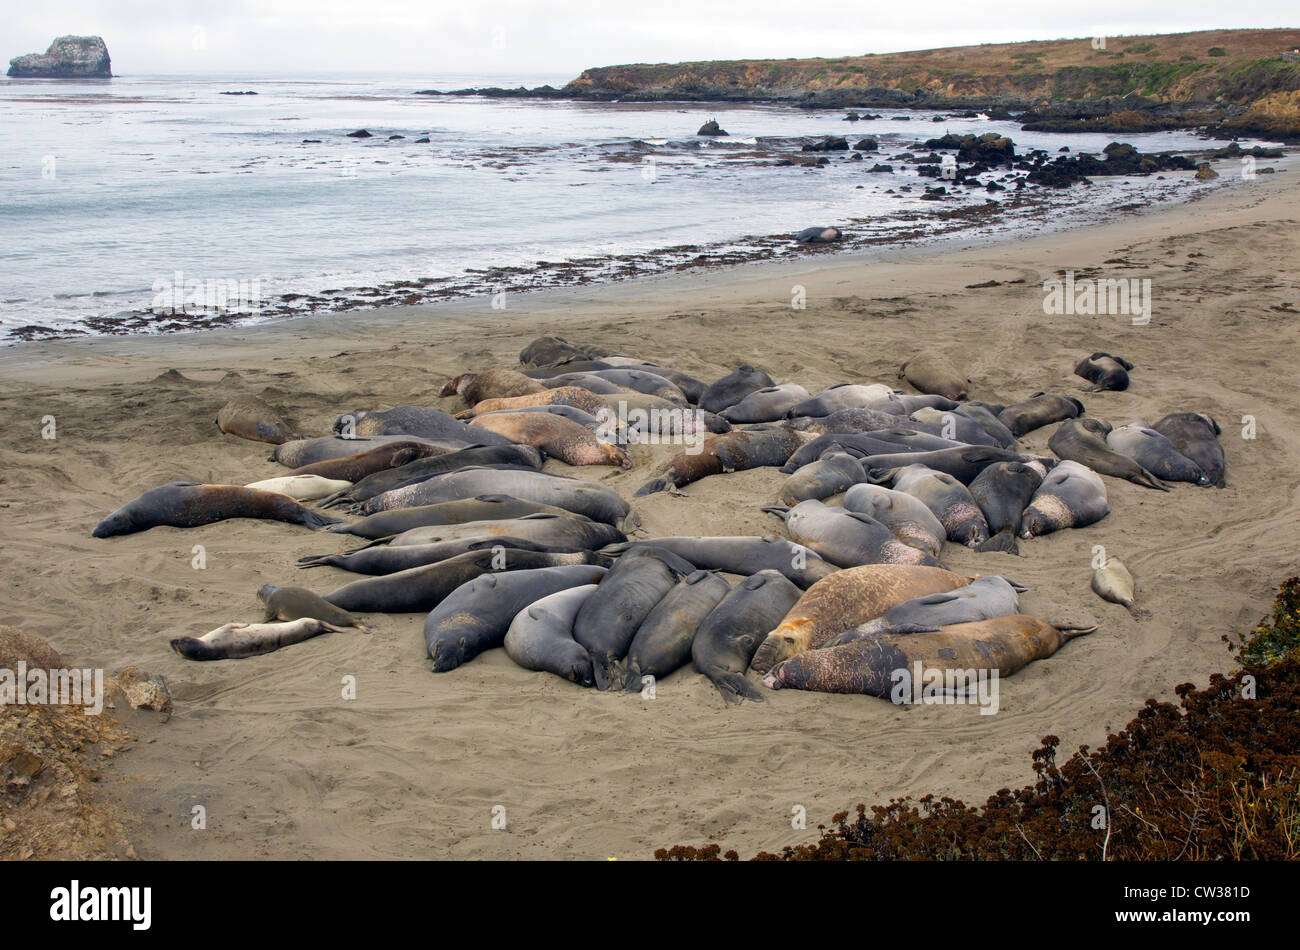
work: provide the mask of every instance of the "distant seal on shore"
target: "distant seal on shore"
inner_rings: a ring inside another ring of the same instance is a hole
[[[970,380],[949,359],[929,350],[917,354],[899,367],[898,378],[905,378],[915,389],[924,394],[940,395],[955,401],[968,399]]]
[[[805,431],[805,438],[810,438],[794,452],[781,468],[782,472],[790,474],[818,459],[827,451],[833,449],[846,452],[859,460],[876,455],[930,451],[946,448],[970,448],[956,442],[913,429],[896,427],[868,432],[831,433],[813,436]]]
[[[606,370],[595,370],[588,374],[621,387],[645,394],[659,397],[679,406],[684,406],[688,403],[685,393],[671,380],[651,370],[620,367]]]
[[[97,525],[92,534],[97,539],[147,530],[157,526],[191,528],[233,518],[249,518],[275,520],[303,525],[316,530],[340,521],[307,508],[285,495],[233,485],[205,484],[194,482],[173,482],[147,491],[110,514]]]
[[[998,415],[998,419],[1018,438],[1040,427],[1065,419],[1074,418],[1084,414],[1084,405],[1078,400],[1072,397],[1037,392],[1027,399],[1004,408]]]
[[[773,535],[760,536],[732,536],[700,537],[685,536],[656,538],[648,540],[613,544],[600,549],[600,553],[618,556],[637,548],[653,547],[667,550],[697,568],[741,575],[752,575],[766,570],[778,572],[800,588],[806,588],[838,568],[807,547]]]
[[[393,441],[351,455],[314,462],[294,469],[288,475],[317,475],[326,479],[342,480],[353,483],[379,471],[398,467],[423,458],[447,453],[447,448],[434,446],[428,443],[412,441]]]
[[[544,463],[544,454],[534,447],[507,443],[496,445],[473,445],[453,452],[421,458],[403,465],[378,471],[358,481],[348,488],[327,497],[321,505],[326,508],[342,507],[366,501],[391,491],[420,483],[442,474],[463,470],[469,467],[517,468],[540,470]]]
[[[1154,430],[1168,438],[1177,450],[1201,467],[1212,484],[1219,488],[1225,488],[1226,464],[1224,452],[1217,438],[1222,433],[1218,423],[1210,416],[1199,413],[1173,413],[1165,416],[1152,426]]]
[[[692,658],[695,668],[714,683],[725,701],[738,702],[743,698],[764,702],[763,693],[747,680],[745,675],[755,652],[770,630],[777,626],[799,599],[802,591],[774,570],[763,570],[743,580],[729,592],[699,626],[691,648]]]
[[[525,366],[540,367],[553,365],[572,358],[590,359],[599,357],[600,352],[592,347],[575,345],[562,338],[553,336],[544,336],[530,342],[519,354],[519,362]]]
[[[1048,441],[1049,448],[1061,459],[1076,461],[1099,473],[1125,479],[1143,487],[1166,491],[1170,489],[1134,460],[1111,449],[1105,440],[1112,428],[1110,424],[1095,418],[1066,419]]]
[[[842,240],[843,234],[837,227],[808,227],[795,234],[794,239],[796,243],[805,244],[817,244],[834,243]]]
[[[1107,494],[1102,478],[1088,467],[1076,461],[1068,460],[1058,464],[1049,472],[1022,515],[1020,536],[1024,539],[1062,529],[1084,527],[1102,519],[1109,513]]]
[[[204,661],[241,658],[268,653],[325,633],[339,632],[338,628],[318,619],[303,618],[291,622],[251,624],[245,623],[228,623],[200,637],[183,637],[172,639],[169,644],[175,652],[188,659]]]
[[[301,587],[283,587],[267,584],[258,588],[257,595],[265,607],[264,621],[291,621],[306,618],[317,619],[336,627],[354,627],[368,633],[371,629],[346,611],[324,600],[319,594]]]
[[[1211,484],[1210,478],[1199,465],[1177,450],[1169,439],[1154,429],[1140,424],[1132,424],[1112,429],[1106,436],[1106,445],[1118,453],[1134,460],[1139,465],[1162,480],[1186,482],[1207,486]]]
[[[318,475],[287,475],[246,484],[247,488],[280,493],[300,501],[311,501],[320,499],[351,487],[351,481],[324,478]]]
[[[629,469],[633,463],[625,449],[611,442],[600,440],[586,427],[560,416],[542,412],[530,413],[502,413],[477,416],[470,424],[473,428],[485,429],[504,436],[512,442],[532,446],[570,465],[612,465]]]
[[[280,444],[302,438],[277,410],[259,398],[247,396],[240,396],[231,399],[220,408],[214,421],[220,431],[249,440]]]
[[[522,550],[549,553],[577,553],[587,550],[586,546],[578,544],[554,544],[508,535],[470,535],[401,546],[381,545],[365,547],[338,554],[307,555],[298,559],[298,568],[303,569],[331,566],[355,573],[373,576],[388,575],[450,559],[468,552],[489,551]]]
[[[773,379],[765,372],[749,364],[744,364],[708,386],[698,403],[699,408],[708,412],[719,413],[731,406],[738,403],[751,393],[757,390],[775,385]]]
[[[460,394],[470,406],[489,398],[507,398],[541,392],[547,387],[516,370],[499,368],[477,373],[465,373],[453,378],[443,385],[437,394],[442,397]]]
[[[597,588],[595,583],[562,590],[542,598],[527,606],[514,617],[506,633],[503,644],[507,654],[517,664],[527,670],[549,672],[582,686],[591,686],[594,682],[590,658],[586,650],[573,639],[572,631],[574,619],[579,609]]]
[[[690,662],[693,642],[699,626],[729,592],[731,586],[715,573],[700,569],[683,578],[656,604],[637,629],[626,654],[624,684],[625,690],[631,692],[641,691],[643,676],[662,678]]]
[[[425,447],[424,457],[452,452],[467,447],[471,442],[464,440],[434,440],[413,438],[401,435],[348,438],[337,435],[296,440],[279,445],[268,458],[300,473],[303,467],[326,461],[342,459],[371,452],[381,448],[396,446],[404,447],[417,444]],[[315,471],[308,474],[326,474]]]
[[[730,423],[759,423],[774,422],[785,417],[792,407],[810,398],[810,393],[802,386],[793,382],[777,386],[772,386],[753,391],[738,402],[718,413]]]
[[[1126,607],[1135,619],[1143,620],[1150,616],[1150,611],[1135,605],[1135,581],[1126,566],[1117,557],[1107,557],[1104,564],[1094,570],[1091,580],[1091,589],[1105,600]]]
[[[900,542],[889,529],[868,515],[838,507],[828,506],[817,500],[806,500],[788,509],[782,506],[764,507],[764,511],[778,515],[785,521],[787,532],[798,542],[808,547],[826,560],[842,568],[849,568],[869,564],[912,564],[938,566],[937,560],[926,552]]]
[[[1102,352],[1096,352],[1078,363],[1074,370],[1074,374],[1094,383],[1095,391],[1122,391],[1127,389],[1130,383],[1129,371],[1133,370],[1134,365],[1125,359]]]
[[[826,648],[881,634],[904,634],[939,631],[940,627],[1020,614],[1018,594],[1025,589],[1000,576],[993,575],[980,578],[967,585],[947,592],[927,595],[909,600],[887,611],[880,617],[833,637],[825,643]]]
[[[784,465],[793,452],[812,437],[781,426],[759,426],[754,428],[737,430],[706,439],[698,452],[684,452],[671,459],[660,475],[637,490],[636,495],[640,496],[682,487],[710,475],[766,466]]]

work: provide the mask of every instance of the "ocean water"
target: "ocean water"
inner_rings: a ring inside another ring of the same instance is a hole
[[[839,225],[857,240],[922,239],[947,227],[935,212],[1011,199],[1015,192],[968,191],[943,203],[920,200],[924,185],[948,183],[918,178],[913,165],[887,175],[865,170],[944,132],[1011,135],[1021,153],[1031,148],[1099,152],[1113,136],[1024,133],[1013,123],[900,111],[872,121],[844,122],[842,113],[773,106],[589,103],[418,96],[416,90],[565,82],[566,76],[445,76],[336,79],[145,77],[96,82],[0,81],[0,340],[19,327],[43,326],[48,333],[113,330],[102,317],[154,307],[160,288],[177,281],[240,282],[264,300],[334,291],[333,310],[365,306],[367,289],[402,282],[445,283],[459,293],[494,292],[503,278],[480,288],[474,276],[490,268],[534,269],[539,262],[583,262],[595,279],[613,279],[629,270],[597,263],[614,256],[643,255],[640,268],[688,262],[703,248],[737,249],[757,240],[768,255],[800,253],[787,236],[809,225]],[[1183,175],[1109,181],[1048,198],[1061,215],[1102,216],[1132,200],[1174,199],[1189,188]],[[878,137],[882,151],[856,163],[840,151],[820,170],[774,164],[813,136]],[[1190,132],[1125,136],[1143,151],[1213,147]],[[695,129],[715,115],[730,137],[697,139]],[[361,127],[373,134],[368,140],[345,136]],[[256,96],[221,95],[234,90],[256,90]]]

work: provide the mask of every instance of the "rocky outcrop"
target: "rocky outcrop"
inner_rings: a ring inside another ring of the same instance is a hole
[[[729,134],[720,127],[716,119],[712,119],[702,125],[696,134],[699,136],[726,136]]]
[[[110,57],[103,39],[98,36],[75,36],[69,35],[56,38],[44,54],[27,54],[11,59],[7,75],[16,78],[110,78],[112,74]]]

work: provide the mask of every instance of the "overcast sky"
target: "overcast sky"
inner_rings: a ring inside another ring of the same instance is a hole
[[[44,50],[56,34],[99,34],[106,40],[116,75],[165,74],[288,73],[318,76],[351,72],[445,73],[553,73],[571,77],[590,65],[711,59],[850,55],[990,42],[1228,28],[1297,26],[1296,0],[1164,0],[1156,5],[1110,0],[1068,5],[1057,0],[930,0],[922,3],[870,0],[750,0],[728,3],[705,0],[488,0],[459,3],[434,0],[15,0],[6,4],[0,59]]]

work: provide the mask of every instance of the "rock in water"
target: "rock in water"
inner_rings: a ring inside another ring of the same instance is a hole
[[[56,37],[44,54],[27,54],[11,59],[7,76],[19,78],[111,78],[111,62],[104,40],[98,36],[67,36]]]
[[[727,132],[721,128],[715,119],[712,119],[700,127],[697,133],[698,136],[728,136]]]

